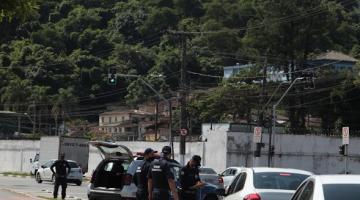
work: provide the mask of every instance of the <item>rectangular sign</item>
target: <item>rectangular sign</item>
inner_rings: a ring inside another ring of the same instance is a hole
[[[254,131],[253,142],[256,143],[261,143],[262,131],[262,127],[254,127]]]
[[[349,127],[342,127],[342,144],[345,145],[345,144],[348,145],[349,143]]]

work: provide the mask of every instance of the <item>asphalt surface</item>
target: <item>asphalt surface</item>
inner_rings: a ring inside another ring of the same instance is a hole
[[[38,200],[35,198],[29,197],[25,195],[20,194],[13,192],[12,192],[8,190],[0,189],[0,199],[7,200]]]
[[[54,185],[50,182],[43,182],[40,184],[36,182],[34,178],[26,177],[25,178],[21,177],[1,176],[0,174],[0,200],[28,200],[39,199],[39,197],[52,197],[52,193]],[[88,198],[86,193],[87,189],[87,183],[83,183],[80,187],[70,183],[67,188],[67,195],[66,200],[84,200]],[[61,195],[61,186],[59,189],[58,199]],[[35,197],[31,199],[29,196]]]

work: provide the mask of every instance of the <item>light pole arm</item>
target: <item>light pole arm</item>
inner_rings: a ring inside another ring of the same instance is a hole
[[[276,108],[280,103],[290,90],[293,86],[298,80],[302,80],[303,78],[304,77],[299,77],[295,79],[290,85],[280,98],[274,105]]]
[[[140,76],[138,75],[122,74],[117,74],[118,76],[125,77],[138,78],[141,82],[142,80],[142,83],[152,90],[155,94],[169,105],[170,105],[169,100],[167,99],[161,94],[156,90],[146,81]]]

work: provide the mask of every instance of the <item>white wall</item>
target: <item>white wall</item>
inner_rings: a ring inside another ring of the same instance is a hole
[[[17,172],[30,172],[30,158],[33,158],[40,149],[40,141],[38,140],[33,141],[27,140],[0,140],[0,172],[6,172],[10,171]],[[136,152],[143,152],[146,148],[150,147],[157,151],[161,151],[162,147],[169,144],[168,142],[118,142],[128,147],[131,151]],[[185,161],[187,161],[195,154],[202,155],[202,142],[192,142],[186,144],[186,150]],[[91,146],[89,151],[89,172],[91,173],[102,159],[97,149]],[[179,160],[179,142],[174,142],[175,159]]]
[[[229,124],[203,124],[202,127],[202,136],[203,141],[206,140],[205,145],[205,154],[202,156],[204,161],[205,161],[204,165],[211,167],[217,172],[220,173],[227,167],[226,161],[227,149],[227,132],[229,128]]]

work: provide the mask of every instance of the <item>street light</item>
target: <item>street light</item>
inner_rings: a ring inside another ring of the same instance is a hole
[[[169,142],[172,149],[172,151],[174,151],[173,144],[172,126],[172,111],[171,100],[167,99],[160,93],[155,89],[146,81],[140,76],[139,75],[123,74],[115,74],[118,76],[124,77],[137,78],[145,85],[153,91],[157,96],[168,104],[169,110],[169,127],[170,131],[169,136]],[[173,154],[172,154],[173,156],[175,155]]]
[[[272,107],[272,118],[273,116],[272,125],[272,129],[269,136],[269,142],[268,163],[268,167],[272,166],[271,165],[272,159],[271,151],[273,151],[272,148],[272,137],[274,137],[274,141],[275,141],[275,137],[276,119],[276,109],[277,107],[293,86],[298,80],[302,80],[303,78],[304,77],[299,77],[295,79],[290,85],[280,98]],[[280,86],[279,84],[278,89]]]

